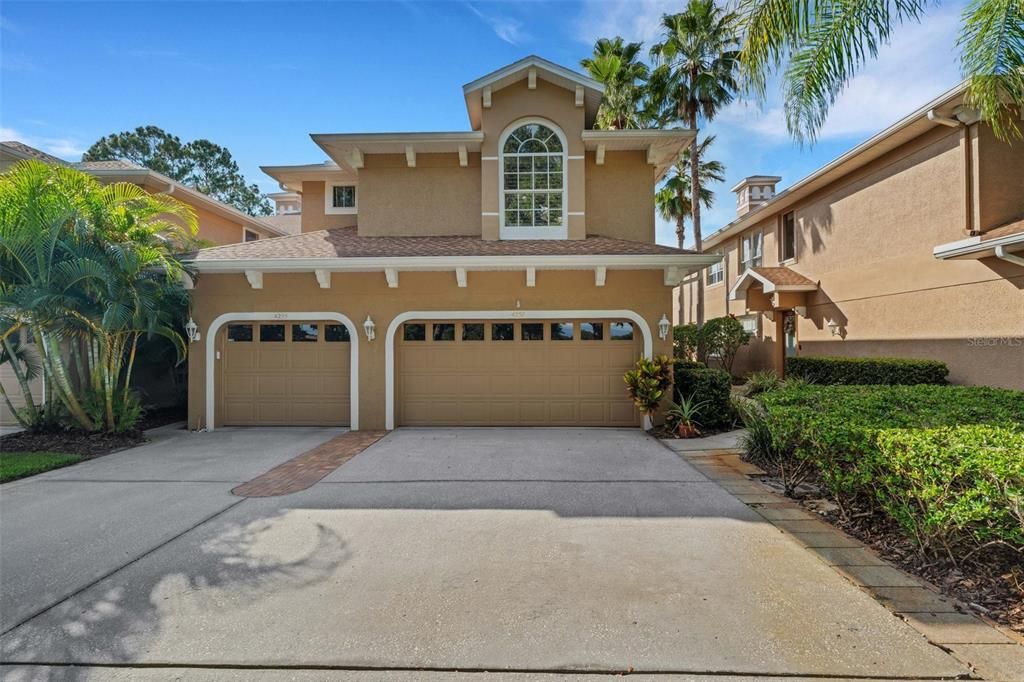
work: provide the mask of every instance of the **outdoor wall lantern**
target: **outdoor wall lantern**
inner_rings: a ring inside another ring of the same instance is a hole
[[[839,323],[834,320],[830,318],[826,320],[826,325],[830,330],[833,337],[839,334]]]
[[[363,324],[364,331],[368,341],[374,340],[375,336],[375,324],[369,316],[369,314]]]
[[[190,317],[185,326],[186,335],[190,343],[195,342],[200,340],[200,335],[197,323]]]
[[[666,314],[663,314],[661,319],[658,324],[659,339],[664,340],[668,337],[670,330],[671,324],[668,319]]]

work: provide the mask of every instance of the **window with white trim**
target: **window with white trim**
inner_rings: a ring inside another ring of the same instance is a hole
[[[557,237],[566,235],[566,150],[561,134],[548,124],[528,121],[504,135],[500,151],[502,199],[501,226],[511,231],[529,229],[532,237]]]
[[[753,232],[743,237],[741,245],[741,273],[751,268],[760,267],[763,261],[762,252],[763,236],[761,232]]]
[[[332,183],[328,182],[326,186],[325,197],[325,214],[353,214],[357,213],[357,186],[351,183]]]
[[[795,216],[792,211],[783,215],[781,219],[780,238],[780,261],[787,261],[795,259],[795,243],[796,235]]]
[[[256,241],[260,239],[260,235],[256,232],[247,228],[243,228],[243,241],[246,242]]]
[[[751,314],[738,317],[741,323],[744,331],[751,335],[754,339],[758,337],[760,315],[756,314]]]
[[[709,266],[707,270],[707,285],[712,285],[720,283],[724,280],[724,259]],[[717,253],[713,255],[721,255]]]

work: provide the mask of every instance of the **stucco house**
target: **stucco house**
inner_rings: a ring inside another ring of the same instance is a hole
[[[709,257],[655,244],[654,186],[695,133],[689,130],[594,130],[603,86],[586,76],[531,55],[463,86],[470,130],[457,132],[312,134],[312,139],[329,158],[326,163],[263,167],[285,190],[301,196],[300,235],[201,250],[190,262],[197,274],[192,291],[192,312],[198,331],[190,352],[189,428],[263,424],[335,424],[357,429],[390,429],[404,425],[640,425],[640,419],[624,392],[623,375],[639,356],[671,353],[672,287],[711,261]]]
[[[212,244],[221,245],[276,237],[288,233],[282,228],[272,224],[264,218],[256,218],[156,172],[126,161],[71,162],[49,154],[18,141],[1,141],[0,146],[0,172],[4,172],[21,160],[32,159],[55,165],[70,166],[95,176],[103,183],[128,182],[136,184],[153,193],[168,193],[191,206],[196,213],[198,221],[198,238]],[[25,403],[10,367],[0,365],[0,379],[16,409]],[[0,425],[16,425],[16,420],[6,405],[0,400]],[[42,381],[37,379],[31,386],[34,399],[39,402],[44,399]]]
[[[779,176],[752,175],[735,186],[738,217],[703,241],[704,252],[720,258],[703,272],[689,276],[682,286],[681,323],[696,321],[696,277],[705,281],[705,320],[733,313],[754,336],[737,357],[734,373],[773,367],[781,373],[786,355],[898,356],[940,359],[949,366],[951,382],[1024,389],[1024,142],[1004,143],[964,105],[961,84],[782,192],[776,192]]]

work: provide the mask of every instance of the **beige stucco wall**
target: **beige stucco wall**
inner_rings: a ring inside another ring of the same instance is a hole
[[[820,282],[820,291],[808,297],[808,318],[798,318],[798,353],[809,355],[892,356],[934,358],[948,363],[952,382],[1024,388],[1024,270],[992,259],[944,261],[933,258],[933,246],[965,238],[968,208],[963,190],[966,137],[956,130],[938,127],[796,205],[797,255],[791,269]],[[990,217],[998,212],[1001,221],[1024,212],[1024,193],[1012,186],[1023,177],[1018,173],[1012,182],[987,169],[993,164],[1008,169],[1024,167],[1024,145],[991,147],[994,141],[982,132],[979,149],[989,151],[979,161],[979,196],[988,198]],[[739,235],[716,247],[727,252],[726,283],[706,288],[706,318],[745,312],[742,302],[726,302],[727,292],[737,279]],[[774,346],[766,356],[760,346],[742,350],[736,365],[745,370],[778,365],[779,349]],[[778,216],[772,216],[754,227],[764,231],[764,266],[778,265]],[[684,288],[683,321],[692,321],[693,285]],[[840,323],[844,338],[833,337],[825,323],[829,318]],[[762,327],[774,334],[775,323],[762,316]]]
[[[364,168],[359,171],[359,235],[366,236],[481,235],[481,172],[480,153],[469,154],[467,167],[460,167],[458,153],[429,153],[416,155],[416,167],[408,167],[405,154],[366,155]]]
[[[239,223],[223,217],[197,205],[193,204],[192,206],[196,213],[199,224],[198,237],[215,245],[222,245],[243,242],[243,226]],[[260,238],[268,238],[268,234],[262,234]]]
[[[584,107],[575,107],[575,93],[537,78],[535,90],[530,90],[525,79],[492,93],[492,107],[483,109],[481,127],[485,137],[482,147],[481,182],[482,214],[496,214],[499,210],[499,144],[502,133],[516,121],[531,118],[547,119],[561,129],[567,139],[567,212],[574,215],[567,215],[569,238],[580,239],[586,236],[585,218],[586,204],[584,149],[581,135],[584,128]],[[498,239],[500,222],[498,215],[481,215],[482,233],[484,239]]]
[[[303,181],[302,186],[302,199],[303,207],[301,215],[301,224],[302,232],[314,231],[338,227],[349,227],[357,225],[359,214],[325,214],[325,201],[326,181]],[[360,185],[357,189],[357,207],[359,206],[362,198],[360,193],[362,189]]]
[[[397,314],[412,310],[516,310],[518,301],[520,310],[592,310],[631,309],[642,316],[652,330],[654,354],[670,354],[671,342],[657,339],[657,322],[670,308],[671,288],[664,286],[662,270],[608,272],[606,287],[595,287],[593,271],[537,271],[535,287],[526,287],[524,272],[470,272],[466,289],[457,287],[453,272],[401,272],[398,289],[388,288],[384,273],[334,273],[330,290],[320,288],[313,274],[264,274],[264,289],[251,290],[243,274],[201,276],[193,293],[193,315],[205,339],[211,322],[220,314],[231,312],[339,312],[348,316],[359,328],[360,429],[382,429],[385,423],[384,342],[387,327]],[[195,343],[190,346],[189,369],[189,427],[205,427],[205,343]],[[369,314],[376,324],[377,335],[374,341],[367,341],[360,326]]]
[[[594,152],[587,152],[585,165],[586,203],[586,229],[588,234],[645,242],[655,242],[654,167],[647,163],[645,151],[608,151],[603,165],[597,165]]]
[[[974,133],[976,153],[978,157],[976,181],[979,189],[975,198],[977,217],[976,230],[986,231],[1024,217],[1024,141],[1018,140],[1010,145],[998,140],[988,126],[976,124]]]

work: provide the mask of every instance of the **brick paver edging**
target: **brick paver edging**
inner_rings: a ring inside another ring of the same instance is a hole
[[[929,640],[972,668],[977,677],[998,682],[1024,682],[1024,649],[1017,636],[974,614],[966,607],[943,595],[934,587],[881,559],[874,551],[838,529],[809,513],[799,505],[775,492],[755,478],[766,472],[740,458],[736,449],[680,450],[677,442],[662,440],[661,443],[750,507],[778,529],[794,538],[802,546],[867,593]]]
[[[265,497],[285,495],[307,489],[387,434],[382,431],[356,431],[346,433],[332,439],[275,467],[254,479],[238,486],[231,491],[234,495],[241,497]]]

